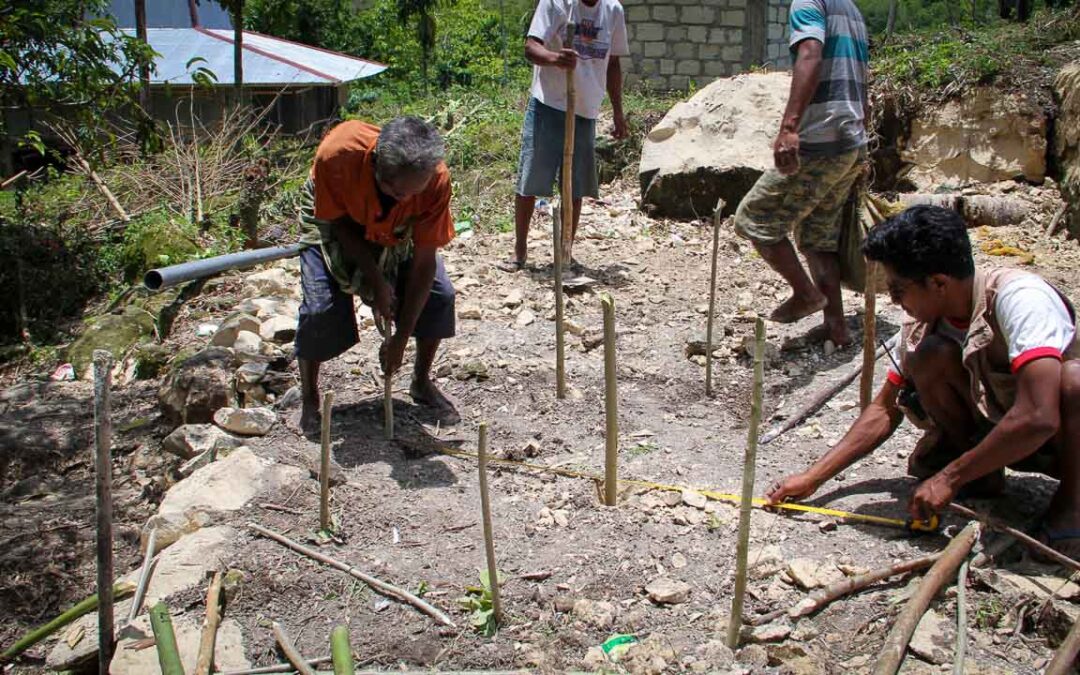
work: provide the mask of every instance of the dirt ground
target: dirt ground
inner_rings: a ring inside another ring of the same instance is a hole
[[[333,454],[347,481],[332,493],[341,542],[322,551],[417,593],[450,614],[460,627],[450,630],[268,540],[252,537],[229,564],[246,572],[242,591],[226,612],[243,625],[249,658],[256,666],[279,662],[269,622],[281,620],[306,655],[326,654],[331,626],[346,621],[363,664],[370,668],[570,670],[582,668],[586,652],[616,633],[632,633],[651,645],[636,668],[676,672],[711,662],[706,643],[724,638],[733,587],[737,510],[721,502],[700,510],[662,492],[624,489],[617,508],[602,507],[593,481],[494,466],[489,479],[506,625],[491,639],[475,634],[458,602],[484,565],[476,463],[439,454],[440,446],[475,451],[477,423],[490,423],[492,453],[566,469],[602,474],[604,450],[603,348],[595,344],[601,325],[600,290],[616,300],[621,476],[731,493],[739,492],[750,405],[752,365],[743,348],[757,313],[766,314],[788,294],[782,282],[727,225],[721,231],[714,398],[704,396],[704,368],[686,355],[686,341],[705,335],[711,228],[705,223],[659,222],[637,212],[632,185],[605,188],[604,200],[587,206],[575,254],[595,286],[570,296],[567,360],[570,397],[555,399],[553,306],[548,218],[538,215],[530,247],[531,270],[512,275],[493,268],[512,248],[512,234],[459,237],[444,253],[458,292],[458,336],[445,342],[436,366],[440,384],[457,402],[462,422],[445,426],[409,401],[407,376],[398,377],[395,394],[398,441],[384,441],[376,331],[363,328],[359,346],[324,367],[323,388],[334,390]],[[85,383],[53,384],[42,397],[11,387],[0,400],[9,476],[0,482],[0,645],[92,591],[94,575],[90,388]],[[805,595],[777,572],[792,559],[809,558],[824,568],[873,569],[944,548],[942,534],[913,538],[890,528],[754,511],[751,561],[757,563],[747,598],[747,615],[791,605]],[[872,663],[901,604],[905,582],[879,585],[800,621],[783,647],[758,656],[752,672],[775,672],[780,662],[807,657],[828,672],[863,671]],[[153,381],[120,388],[116,401],[117,572],[138,565],[137,533],[168,483],[157,447],[167,429],[158,418]],[[815,318],[790,326],[769,325],[764,411],[768,428],[861,361],[858,347],[827,355],[810,334]],[[975,581],[967,598],[972,631],[968,672],[1036,672],[1052,653],[1045,628],[1029,617],[1017,628],[1012,606]],[[907,424],[882,448],[823,487],[811,504],[901,518],[915,481],[903,475],[916,432]],[[845,389],[805,425],[758,449],[756,492],[814,459],[841,436],[856,415],[857,390]],[[1031,226],[971,231],[974,245],[996,238],[1034,254],[1034,269],[1080,299],[1080,250],[1075,242],[1047,238]],[[255,521],[301,541],[318,529],[318,484],[315,480],[250,505],[234,522]],[[1037,519],[1056,484],[1041,476],[1011,474],[1005,498],[977,504],[1021,527]],[[194,341],[194,323],[206,315],[225,316],[240,300],[238,274],[189,304],[172,339],[176,346]],[[249,444],[256,453],[301,466],[317,454],[318,443],[298,437],[279,424],[270,434]],[[688,601],[658,606],[642,588],[662,574],[690,585]],[[877,330],[885,338],[899,328],[900,312],[880,296]],[[861,336],[861,295],[845,291],[845,304],[857,341]],[[170,602],[174,613],[202,613],[203,598],[194,594]],[[1019,265],[1018,260],[979,253],[980,265]],[[954,623],[952,590],[934,606]],[[904,672],[939,672],[910,656]],[[46,650],[37,647],[23,672],[33,672]],[[946,517],[950,534],[963,522]]]

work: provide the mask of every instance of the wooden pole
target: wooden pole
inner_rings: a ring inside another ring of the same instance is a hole
[[[617,506],[617,473],[619,432],[617,390],[616,335],[615,331],[614,300],[608,293],[603,293],[600,297],[603,313],[604,337],[605,407],[606,424],[605,437],[605,462],[604,501],[606,506]]]
[[[174,629],[167,605],[160,601],[149,610],[150,621],[156,644],[160,670],[162,675],[185,675],[178,650]]]
[[[195,675],[210,675],[213,667],[217,631],[221,620],[221,594],[223,574],[219,571],[215,571],[208,590],[203,628],[201,635],[195,671]]]
[[[1080,572],[1080,562],[1073,559],[1063,554],[1022,532],[985,515],[958,504],[952,502],[948,508],[956,513],[983,523],[989,528],[1003,532],[1018,540],[1030,549],[1053,559],[1060,564],[1071,569],[1076,572]]]
[[[127,619],[128,624],[133,622],[137,616],[142,604],[149,579],[156,547],[157,527],[151,530],[148,540],[147,547],[143,563],[141,569],[132,604]]]
[[[563,264],[561,240],[562,224],[562,217],[556,210],[553,214],[553,238],[555,243],[553,252],[554,262],[554,277],[556,328],[556,395],[558,399],[565,399],[566,395],[565,350],[565,306],[563,284]]]
[[[894,675],[899,669],[911,638],[919,622],[933,599],[945,583],[954,578],[957,569],[967,557],[978,538],[979,526],[977,522],[971,522],[951,541],[938,560],[927,573],[897,619],[885,641],[885,645],[873,670],[873,675]]]
[[[863,411],[869,406],[873,398],[873,388],[877,348],[876,337],[876,304],[877,282],[877,265],[868,260],[866,264],[864,293],[865,305],[863,323],[864,328],[863,341],[863,364],[861,372],[860,393],[860,406]]]
[[[394,414],[392,392],[393,381],[391,372],[384,372],[384,390],[383,394],[384,412],[384,432],[386,440],[394,440]]]
[[[747,563],[756,462],[756,453],[762,408],[764,371],[765,333],[764,321],[758,316],[755,323],[754,380],[748,438],[744,462],[736,567],[735,587],[732,602],[727,639],[727,646],[734,651],[738,646],[747,576]]]
[[[1080,650],[1080,621],[1076,621],[1073,625],[1066,637],[1062,642],[1048,666],[1044,675],[1067,675],[1073,672],[1073,665]]]
[[[108,673],[114,646],[114,621],[112,527],[113,516],[111,450],[112,429],[110,396],[113,356],[105,350],[93,351],[96,488],[97,556],[98,631],[99,646],[98,655],[99,672]]]
[[[354,675],[355,669],[347,626],[343,624],[339,624],[332,629],[331,636],[331,645],[333,666],[335,675]]]
[[[332,407],[334,395],[332,391],[323,393],[321,417],[321,452],[320,475],[320,530],[328,533],[331,529],[330,500],[330,476],[331,470],[330,459],[330,439]],[[386,381],[390,381],[388,376]],[[390,422],[392,426],[392,417]]]
[[[496,625],[502,624],[502,613],[497,564],[494,545],[489,493],[487,478],[487,472],[488,426],[486,422],[481,422],[479,429],[478,456],[480,494],[486,557],[494,617]]]
[[[576,117],[575,70],[566,70],[566,109],[564,127],[564,139],[560,197],[561,201],[562,223],[561,242],[564,261],[572,262],[572,248],[575,233],[574,229],[573,160],[575,143]],[[573,12],[571,12],[571,20],[567,25],[563,48],[573,49],[577,25],[573,21]]]
[[[315,675],[315,671],[308,665],[299,652],[292,640],[283,627],[279,622],[275,621],[271,623],[274,636],[287,660],[292,664],[296,671],[302,675]]]
[[[953,671],[953,675],[962,675],[965,671],[964,664],[966,657],[968,638],[967,632],[968,626],[967,622],[966,587],[969,568],[969,564],[966,558],[961,565],[957,578],[957,635]]]
[[[721,198],[717,204],[713,216],[713,238],[709,298],[709,306],[706,335],[706,381],[705,386],[706,396],[713,397],[712,383],[713,331],[715,313],[716,283],[718,262],[719,234],[722,221],[721,213],[727,203]]]
[[[139,97],[139,103],[144,112],[149,116],[151,112],[150,105],[150,63],[144,63],[139,66],[139,80],[140,84]],[[136,37],[140,41],[148,45],[147,19],[146,12],[146,0],[135,0]]]

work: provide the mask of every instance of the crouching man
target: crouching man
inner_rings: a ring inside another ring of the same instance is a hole
[[[433,406],[447,416],[454,416],[453,405],[435,386],[429,374],[441,340],[455,334],[454,290],[437,251],[455,236],[450,210],[451,180],[444,162],[444,142],[432,126],[414,117],[399,117],[381,128],[359,121],[346,121],[333,128],[319,145],[301,201],[301,240],[311,245],[301,253],[301,279],[303,294],[295,342],[302,387],[302,407],[297,424],[305,434],[319,429],[319,364],[343,353],[359,340],[352,296],[357,295],[372,308],[386,335],[379,355],[385,373],[393,373],[400,367],[409,338],[416,339],[416,357],[410,393],[416,402]]]
[[[916,206],[872,229],[863,247],[866,258],[883,264],[891,298],[907,313],[893,367],[872,404],[866,408],[840,442],[806,470],[778,482],[766,496],[772,503],[809,497],[827,480],[868,454],[890,437],[905,415],[926,432],[909,459],[909,473],[922,481],[909,502],[910,516],[921,519],[942,511],[958,496],[989,496],[1002,492],[1005,468],[1043,473],[1061,481],[1042,521],[1042,539],[1067,556],[1080,557],[1080,368],[1075,309],[1060,291],[1035,274],[1013,269],[976,269],[964,221],[956,212],[935,207]]]

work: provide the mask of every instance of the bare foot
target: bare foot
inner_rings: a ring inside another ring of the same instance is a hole
[[[435,409],[442,421],[448,424],[454,424],[461,420],[453,401],[442,393],[429,378],[420,378],[414,377],[410,389],[410,394],[415,402]]]
[[[778,323],[793,323],[824,309],[828,302],[827,297],[817,292],[816,295],[808,298],[802,296],[794,295],[783,303],[772,312],[769,319]]]
[[[841,348],[846,347],[852,344],[852,340],[850,332],[848,328],[846,319],[842,317],[838,320],[826,320],[825,325],[825,330],[827,331],[828,339],[832,341],[837,348]]]
[[[305,437],[320,433],[321,420],[321,416],[318,405],[304,402],[299,410],[290,415],[287,421],[287,425],[293,432]]]
[[[495,264],[497,268],[505,272],[514,273],[521,271],[525,266],[525,261],[514,258],[506,260],[500,261]]]

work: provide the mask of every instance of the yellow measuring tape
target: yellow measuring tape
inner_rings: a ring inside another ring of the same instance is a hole
[[[784,502],[770,505],[767,500],[760,498],[752,498],[752,505],[760,508],[764,507],[817,514],[899,528],[916,532],[933,532],[938,529],[939,520],[936,515],[927,521],[891,518],[857,513],[834,509]],[[644,487],[657,490],[679,492],[686,490],[696,492],[712,500],[730,502],[736,504],[741,504],[741,496],[708,490],[699,490],[680,486],[633,479],[619,479],[619,483]],[[489,458],[488,463],[512,466],[549,473],[566,477],[591,480],[600,483],[604,480],[600,475],[506,459]],[[439,452],[446,455],[459,458],[478,459],[477,454],[440,447]]]

